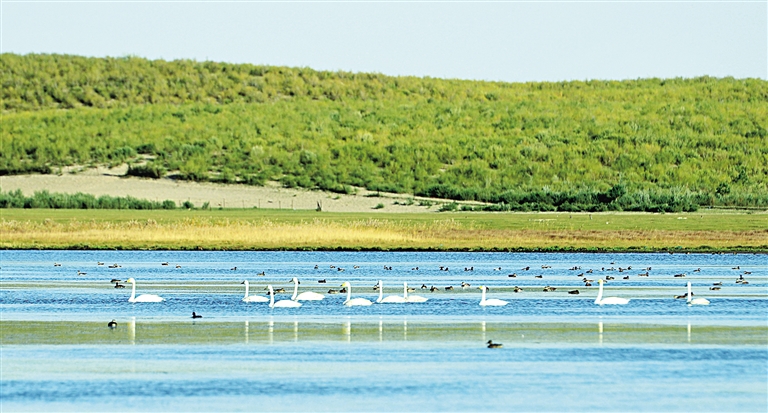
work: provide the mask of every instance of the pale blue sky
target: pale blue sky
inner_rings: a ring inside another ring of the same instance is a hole
[[[61,53],[91,56],[116,56],[133,55],[154,59],[188,59],[305,67],[317,69],[452,78],[512,81],[543,81],[656,77],[732,76],[768,78],[768,1],[678,2],[580,2],[246,2],[122,1],[38,2],[2,0],[2,51],[17,53]]]

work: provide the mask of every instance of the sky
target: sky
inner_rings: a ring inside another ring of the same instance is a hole
[[[4,53],[54,53],[101,57],[131,55],[153,59],[178,59],[302,67],[317,69],[509,82],[689,77],[704,76],[768,79],[768,1],[373,1],[55,1],[1,0],[0,50]]]

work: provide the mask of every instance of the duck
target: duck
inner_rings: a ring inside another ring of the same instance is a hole
[[[579,290],[572,290],[568,291],[568,294],[575,295],[580,295]]]
[[[122,280],[118,279],[112,278],[114,279],[111,279],[110,283],[117,283],[122,282],[120,281]]]
[[[319,282],[317,283],[324,283],[322,284],[326,283],[326,279],[322,279],[317,281]]]
[[[163,262],[162,261],[161,266],[168,266],[169,264],[169,262]]]
[[[97,262],[97,265],[102,266],[105,264],[102,262]]]
[[[108,327],[112,329],[116,328],[117,327],[117,323],[115,319],[113,319],[108,323]]]
[[[487,348],[502,348],[504,344],[500,343],[493,343],[492,340],[490,340],[485,344],[487,344]]]
[[[437,287],[433,286],[431,286],[431,288],[429,290],[434,293],[435,292],[440,290]]]
[[[444,290],[448,291],[452,291],[454,289],[453,286],[448,286],[444,288],[446,289]]]
[[[517,274],[515,273],[511,273],[513,274],[508,274],[508,277],[511,278],[516,278],[517,276]]]
[[[543,288],[543,292],[552,292],[556,290],[556,287],[546,286]]]
[[[462,289],[466,289],[466,288],[471,286],[471,284],[464,282],[462,282],[461,285]]]
[[[178,269],[182,268],[182,266],[177,264],[176,266],[175,264],[175,268]]]
[[[236,271],[237,269],[236,265],[235,267],[233,267],[229,270],[233,271]]]
[[[539,279],[543,278],[543,275],[536,275],[535,278],[539,278]]]
[[[125,288],[125,285],[117,283],[116,282],[114,288],[116,289]]]
[[[525,291],[523,289],[517,286],[515,286],[513,290],[513,292],[518,293],[523,292],[521,291]]]
[[[263,276],[261,277],[265,276],[265,271],[261,271],[263,272],[257,273],[257,276]]]
[[[328,294],[337,294],[340,292],[337,290],[333,289],[329,289],[328,292]]]
[[[192,318],[194,319],[198,318],[202,318],[202,315],[196,314],[193,310],[192,314]]]
[[[713,291],[717,291],[721,290],[721,287],[715,286],[708,288]]]
[[[421,289],[427,289],[429,288],[425,285],[427,284],[422,284]]]
[[[679,278],[684,278],[686,275],[683,273],[679,273],[681,274],[676,274],[672,277]]]
[[[77,273],[80,276],[84,276],[88,274],[86,272],[82,272],[78,270]]]

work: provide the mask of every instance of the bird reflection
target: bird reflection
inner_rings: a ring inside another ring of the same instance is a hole
[[[601,321],[600,320],[598,324],[599,339],[599,343],[602,347],[603,341],[603,322]]]
[[[379,324],[379,341],[382,342],[383,340],[383,321],[380,317]]]
[[[691,324],[692,323],[688,322],[687,327],[687,340],[689,344],[691,341]]]
[[[131,317],[131,319],[128,324],[129,339],[130,343],[130,344],[135,345],[136,327],[136,317]]]
[[[272,344],[274,340],[274,321],[272,317],[268,322],[268,339],[270,344]]]
[[[245,342],[247,345],[249,341],[249,321],[247,320],[245,320],[244,324]]]
[[[344,326],[344,332],[343,332],[346,337],[346,341],[349,342],[351,341],[351,322],[349,319]]]
[[[403,340],[406,341],[407,341],[407,321],[405,318],[403,321]]]
[[[298,326],[299,324],[298,320],[294,320],[294,342],[298,342]]]

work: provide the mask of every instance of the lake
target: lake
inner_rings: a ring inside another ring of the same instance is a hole
[[[465,411],[469,410],[580,411],[680,411],[685,410],[768,411],[768,261],[763,254],[635,254],[352,252],[13,251],[0,251],[0,317],[3,411]],[[301,308],[269,308],[268,304],[242,302],[247,279],[251,294],[265,295],[266,285],[285,289],[275,299],[291,299],[293,276],[300,280],[299,292],[312,291],[326,295],[322,301],[306,301]],[[403,281],[427,302],[344,307],[345,294],[327,294],[349,281],[352,295],[375,301],[379,293],[372,288],[381,279],[385,295],[403,295]],[[135,278],[137,294],[158,294],[166,300],[159,303],[128,303],[132,284],[118,290],[110,280]],[[596,306],[597,280],[608,278],[604,294],[632,299],[627,305]],[[690,280],[695,296],[710,299],[709,306],[691,306],[673,296],[685,294]],[[487,297],[509,301],[505,307],[480,307],[481,285],[488,286]],[[503,344],[503,348],[486,349],[488,339]],[[192,320],[192,310],[204,317]],[[114,318],[117,328],[106,326]],[[584,277],[593,281],[585,288]]]

